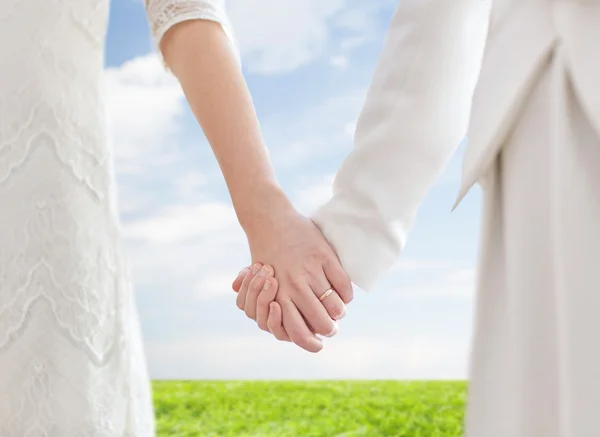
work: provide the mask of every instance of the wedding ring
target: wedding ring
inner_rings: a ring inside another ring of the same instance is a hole
[[[326,290],[320,298],[319,296],[319,299],[321,302],[326,298],[332,293],[335,291],[333,288],[329,288],[327,291]]]

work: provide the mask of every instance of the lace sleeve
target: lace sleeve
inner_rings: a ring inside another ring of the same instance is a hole
[[[199,19],[213,21],[219,23],[222,27],[230,42],[240,62],[238,46],[225,8],[225,0],[145,0],[147,14],[152,34],[160,56],[160,42],[167,31],[173,26],[183,21]]]

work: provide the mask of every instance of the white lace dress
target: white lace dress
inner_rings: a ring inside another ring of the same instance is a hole
[[[0,437],[152,437],[155,432],[150,386],[127,263],[123,258],[119,224],[115,207],[112,156],[108,147],[102,83],[104,43],[109,5],[107,0],[0,0],[0,191]],[[150,0],[147,8],[152,30],[158,41],[171,25],[187,19],[207,19],[227,24],[222,0]]]

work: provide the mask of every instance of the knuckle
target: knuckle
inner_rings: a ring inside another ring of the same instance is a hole
[[[289,284],[285,287],[281,287],[277,293],[276,300],[289,302],[293,302],[293,298],[301,292],[302,288],[300,285],[293,284]]]
[[[350,290],[346,295],[345,303],[349,303],[352,302],[353,298],[354,298],[354,294],[351,288],[350,289]]]
[[[345,279],[341,281],[340,282],[340,296],[343,300],[345,303],[349,303],[353,300],[353,296],[354,294],[351,282],[349,279]]]
[[[342,303],[338,304],[340,305],[336,305],[331,308],[329,312],[330,316],[335,319],[341,318],[345,313],[346,311],[345,305]]]
[[[312,266],[322,264],[323,258],[324,260],[323,251],[318,249],[318,250],[312,252],[308,255],[307,260],[305,267],[306,271],[310,271]]]
[[[323,249],[321,261],[327,268],[334,269],[339,266],[339,261],[337,256],[329,247],[324,250]]]
[[[330,263],[334,257],[330,248],[326,247],[322,247],[319,252],[318,255],[318,260],[323,263],[326,264]]]
[[[352,293],[352,284],[349,277],[345,274],[344,274],[340,280],[340,285],[342,289],[343,290],[349,293]]]
[[[305,285],[307,281],[306,280],[305,273],[301,274],[295,275],[289,279],[289,288],[295,290],[302,289],[304,285]]]

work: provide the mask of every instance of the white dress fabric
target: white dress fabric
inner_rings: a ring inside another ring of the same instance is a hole
[[[513,128],[484,184],[485,193],[484,222],[477,297],[477,315],[471,365],[471,380],[466,427],[466,437],[590,437],[600,435],[597,409],[600,405],[600,352],[598,346],[600,289],[600,134],[592,127],[572,84],[560,44],[544,66]]]
[[[0,183],[0,437],[154,437],[155,430],[151,391],[128,266],[124,258],[115,198],[112,155],[108,145],[103,87],[104,42],[109,8],[108,0],[1,0],[0,9]],[[223,2],[210,0],[150,0],[148,14],[157,43],[170,26],[184,20],[201,18],[220,22],[227,28]]]

